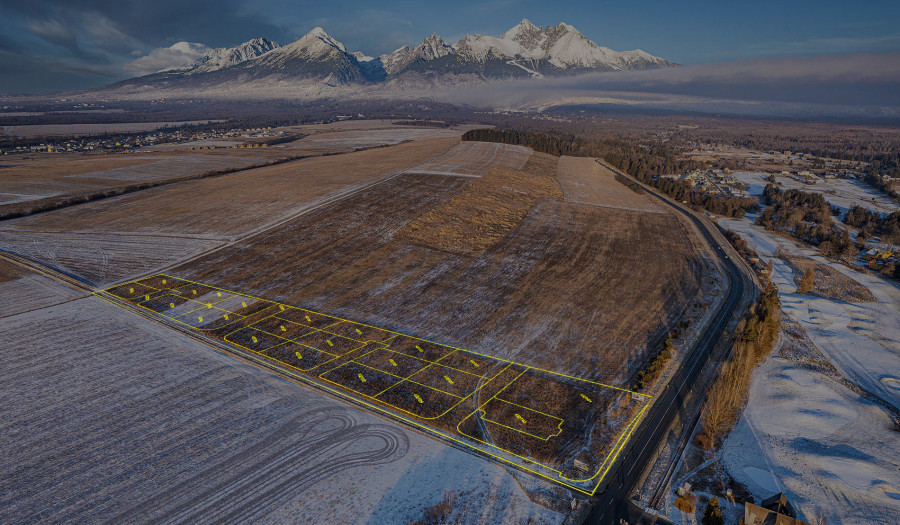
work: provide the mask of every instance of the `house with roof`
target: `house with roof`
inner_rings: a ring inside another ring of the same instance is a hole
[[[745,513],[743,521],[743,525],[810,525],[810,524],[796,518],[796,513],[789,501],[784,493],[778,493],[757,505],[750,503],[745,503]]]

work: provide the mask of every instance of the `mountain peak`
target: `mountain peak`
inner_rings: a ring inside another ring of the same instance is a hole
[[[414,47],[404,46],[391,53],[372,58],[361,52],[352,53],[320,27],[315,27],[293,43],[283,47],[264,38],[256,38],[233,48],[210,49],[200,44],[179,43],[172,46],[172,50],[199,58],[190,65],[169,68],[161,78],[166,82],[195,81],[194,74],[203,79],[198,81],[232,79],[243,82],[270,79],[279,81],[296,78],[325,85],[378,83],[388,79],[404,82],[464,82],[508,78],[570,75],[591,71],[622,71],[673,67],[677,65],[639,50],[619,52],[597,45],[567,23],[538,27],[526,18],[500,36],[464,35],[455,46],[445,41],[436,33],[430,34]],[[215,76],[199,76],[215,72]]]
[[[526,18],[523,18],[521,22],[504,33],[499,37],[502,39],[516,40],[525,37],[538,33],[542,30]]]
[[[193,74],[216,71],[228,67],[253,59],[280,47],[277,43],[262,37],[258,37],[231,48],[216,48],[211,50],[192,64],[186,68],[189,74]]]
[[[329,35],[323,28],[317,26],[311,30],[294,43],[303,43],[302,46],[307,47],[311,45],[316,45],[320,42],[326,45],[346,53],[347,52],[343,44]]]

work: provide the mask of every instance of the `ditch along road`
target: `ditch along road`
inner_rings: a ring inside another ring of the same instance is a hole
[[[729,348],[732,335],[727,329],[733,320],[740,317],[748,306],[757,298],[759,289],[751,271],[715,226],[698,214],[607,164],[601,163],[612,171],[638,184],[649,194],[688,218],[694,224],[720,261],[727,274],[728,295],[717,313],[686,359],[682,361],[669,383],[659,395],[629,444],[630,448],[622,453],[608,475],[604,491],[594,497],[591,508],[583,524],[608,524],[639,521],[642,514],[630,500],[647,468],[655,458],[657,450],[664,442],[670,428],[679,414],[684,414],[688,398],[702,398],[709,385],[696,381],[707,367],[719,367]],[[721,345],[726,351],[714,352],[722,338],[729,344]]]

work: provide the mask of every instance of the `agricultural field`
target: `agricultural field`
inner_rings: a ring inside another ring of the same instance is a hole
[[[77,298],[83,295],[63,285],[43,276],[34,274],[4,260],[0,259],[0,318],[11,316],[57,302],[63,302]]]
[[[367,148],[399,144],[403,142],[442,138],[458,138],[461,134],[460,130],[446,128],[410,127],[401,127],[395,126],[387,129],[377,129],[319,132],[285,145],[286,150],[301,153],[347,152]]]
[[[7,164],[0,172],[0,213],[7,214],[14,212],[27,213],[41,205],[63,202],[74,197],[116,192],[125,188],[199,176],[211,172],[243,168],[252,165],[264,164],[295,155],[286,151],[273,148],[257,148],[237,150],[212,150],[193,152],[174,152],[164,153],[142,152],[134,154],[83,154],[65,153],[30,156],[17,155],[4,160]]]
[[[205,345],[92,296],[72,299],[70,290],[33,304],[34,312],[0,316],[0,331],[4,336],[4,350],[0,355],[0,400],[5,411],[0,426],[4,450],[0,470],[0,523],[51,522],[55,523],[176,521],[195,523],[247,522],[370,523],[412,522],[423,518],[423,507],[440,503],[447,493],[468,494],[458,500],[457,509],[479,522],[511,522],[562,523],[564,515],[531,502],[514,476],[500,466],[454,448],[230,357],[212,351]],[[6,282],[1,283],[0,301],[6,300]]]
[[[649,403],[649,396],[512,362],[348,320],[161,274],[109,288],[103,293],[138,306],[275,363],[350,398],[410,421],[444,438],[459,442],[590,495],[597,487]]]
[[[53,483],[41,484],[9,512],[32,512],[51,487],[70,480],[117,480],[78,490],[46,510],[51,519],[91,519],[67,503],[70,499],[105,494],[97,512],[123,519],[189,520],[207,512],[222,519],[262,520],[289,515],[320,521],[325,510],[309,499],[349,489],[372,521],[421,520],[420,498],[395,490],[426,491],[435,504],[460,491],[466,515],[493,520],[560,522],[573,494],[595,494],[652,401],[652,391],[633,392],[636,379],[671,331],[695,324],[708,313],[721,278],[701,245],[679,218],[621,184],[591,159],[560,159],[519,147],[461,141],[452,136],[305,159],[208,178],[179,182],[0,223],[0,246],[95,283],[99,295],[0,319],[15,338],[44,323],[55,363],[68,337],[69,348],[98,348],[74,373],[89,365],[128,377],[129,398],[103,411],[91,404],[107,395],[102,383],[83,409],[125,415],[110,433],[127,437],[146,385],[165,398],[135,427],[150,433],[150,443],[129,455],[117,444],[110,453],[127,454],[130,464],[99,467],[82,462],[59,466]],[[192,425],[172,436],[157,427],[165,414],[177,413]],[[167,489],[126,492],[160,469]],[[191,448],[210,446],[195,461],[174,450],[193,432]],[[99,423],[75,434],[75,441],[101,444]],[[297,488],[293,497],[277,495],[271,480]],[[310,137],[352,133],[382,133],[382,129],[344,129]],[[14,383],[38,364],[6,370]],[[363,441],[340,441],[358,423]],[[235,446],[222,456],[224,444],[205,444],[211,434]],[[47,436],[48,428],[34,434],[51,446],[68,446]],[[253,457],[265,457],[259,474],[248,475]],[[28,483],[29,472],[20,469],[5,476]],[[446,481],[423,460],[455,474]],[[328,409],[341,413],[337,420],[316,420]],[[271,381],[280,393],[257,397]],[[299,462],[309,466],[300,475],[285,466]],[[34,352],[26,336],[16,351]],[[137,360],[143,366],[133,380],[128,372]],[[65,395],[85,399],[74,384]],[[25,409],[13,417],[20,424],[29,417]],[[422,453],[410,461],[404,446]],[[394,502],[396,508],[379,508],[378,501]],[[79,328],[66,335],[62,321]],[[312,396],[297,382],[322,392]],[[87,342],[88,333],[101,334],[97,342]],[[228,353],[211,352],[200,340]]]
[[[531,150],[521,146],[482,142],[470,142],[466,141],[459,144],[454,148],[443,155],[420,165],[410,168],[410,172],[425,174],[457,176],[479,177],[489,169],[499,167],[520,170],[531,155]]]
[[[485,354],[617,386],[628,386],[647,356],[683,318],[704,311],[706,303],[700,288],[716,279],[679,221],[671,214],[649,213],[564,202],[544,193],[539,200],[524,184],[541,178],[538,171],[518,176],[520,186],[508,196],[532,205],[507,223],[495,220],[494,199],[485,199],[480,209],[457,197],[472,183],[492,180],[405,173],[308,213],[171,270],[173,275],[449,344]],[[410,238],[411,225],[427,223],[435,210],[471,221],[487,216],[497,228],[472,229],[476,250],[441,250],[441,232]],[[541,169],[541,156],[529,168]],[[618,305],[633,305],[625,313]]]
[[[657,203],[636,193],[625,186],[616,182],[614,173],[605,166],[590,158],[562,156],[559,161],[559,183],[564,193],[567,201],[576,203],[638,211],[661,213],[665,211]]]
[[[228,239],[290,216],[343,192],[348,192],[393,174],[442,153],[456,144],[456,139],[438,139],[325,157],[316,157],[209,178],[172,184],[36,215],[2,222],[0,229],[15,231],[35,231],[108,233],[193,235],[221,239]]]
[[[139,275],[203,253],[222,245],[220,241],[186,237],[155,235],[125,235],[89,233],[28,232],[30,233],[0,231],[0,248],[27,256],[63,272],[80,277],[97,286],[109,284],[135,275]]]
[[[470,183],[461,191],[443,203],[408,224],[398,235],[413,241],[436,249],[463,254],[479,254],[508,235],[513,228],[518,225],[532,207],[541,199],[562,200],[562,194],[555,176],[557,159],[548,155],[537,154],[528,161],[527,169],[491,168],[480,178]]]
[[[228,146],[252,142],[256,139],[212,140],[142,147],[129,153],[108,154],[92,153],[67,153],[16,155],[5,157],[0,174],[0,214],[26,213],[37,207],[83,196],[192,177],[224,170],[234,170],[294,158],[345,153],[372,148],[440,138],[457,139],[465,129],[396,126],[384,120],[377,126],[347,127],[345,123],[279,128],[294,133],[306,133],[310,135],[292,142],[266,147],[242,148],[233,149]],[[219,146],[215,149],[190,150],[191,147]]]

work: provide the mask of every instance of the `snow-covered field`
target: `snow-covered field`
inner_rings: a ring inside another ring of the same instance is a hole
[[[217,352],[200,343],[93,296],[75,300],[63,293],[45,297],[38,310],[0,318],[4,344],[0,357],[0,445],[4,459],[0,463],[0,523],[49,522],[119,522],[171,521],[190,522],[406,523],[424,518],[425,508],[440,503],[446,492],[457,493],[452,519],[454,523],[562,523],[564,515],[534,504],[508,470]]]
[[[398,144],[405,141],[415,141],[440,138],[458,138],[462,133],[458,130],[446,128],[431,128],[427,127],[413,128],[394,127],[385,129],[360,130],[316,133],[285,145],[285,149],[296,150],[353,150],[381,146]]]
[[[848,179],[821,179],[815,184],[811,185],[805,184],[787,176],[775,175],[777,181],[781,183],[783,189],[798,189],[809,192],[822,193],[829,203],[840,208],[845,212],[853,205],[859,205],[874,211],[885,213],[889,213],[900,210],[900,206],[873,188],[861,181]],[[757,172],[743,172],[739,171],[733,173],[734,177],[750,186],[748,192],[752,195],[761,195],[767,183],[764,179],[770,174]]]
[[[69,175],[66,177],[113,180],[122,181],[154,181],[172,178],[190,174],[232,168],[239,168],[263,161],[255,158],[227,156],[216,157],[212,156],[191,156],[185,155],[166,158],[138,165]]]
[[[99,286],[109,284],[127,277],[136,276],[210,250],[220,245],[220,241],[173,236],[94,234],[90,233],[78,234],[35,232],[18,232],[0,231],[0,248],[27,256],[55,268],[84,278]]]
[[[804,330],[815,347],[836,370],[836,374],[827,374],[803,366],[800,362],[775,355],[768,358],[754,374],[748,404],[739,423],[720,451],[729,473],[763,498],[778,490],[785,490],[808,519],[823,515],[832,523],[894,523],[900,512],[900,436],[885,409],[871,401],[873,396],[896,408],[900,404],[900,288],[876,276],[859,273],[820,257],[812,250],[796,246],[792,241],[743,220],[720,219],[720,224],[740,233],[761,257],[774,263],[773,279],[781,294],[784,312]],[[778,247],[828,265],[869,288],[877,299],[875,303],[855,304],[796,293],[795,278],[789,266],[773,255]],[[847,379],[869,394],[865,396],[847,387]]]

